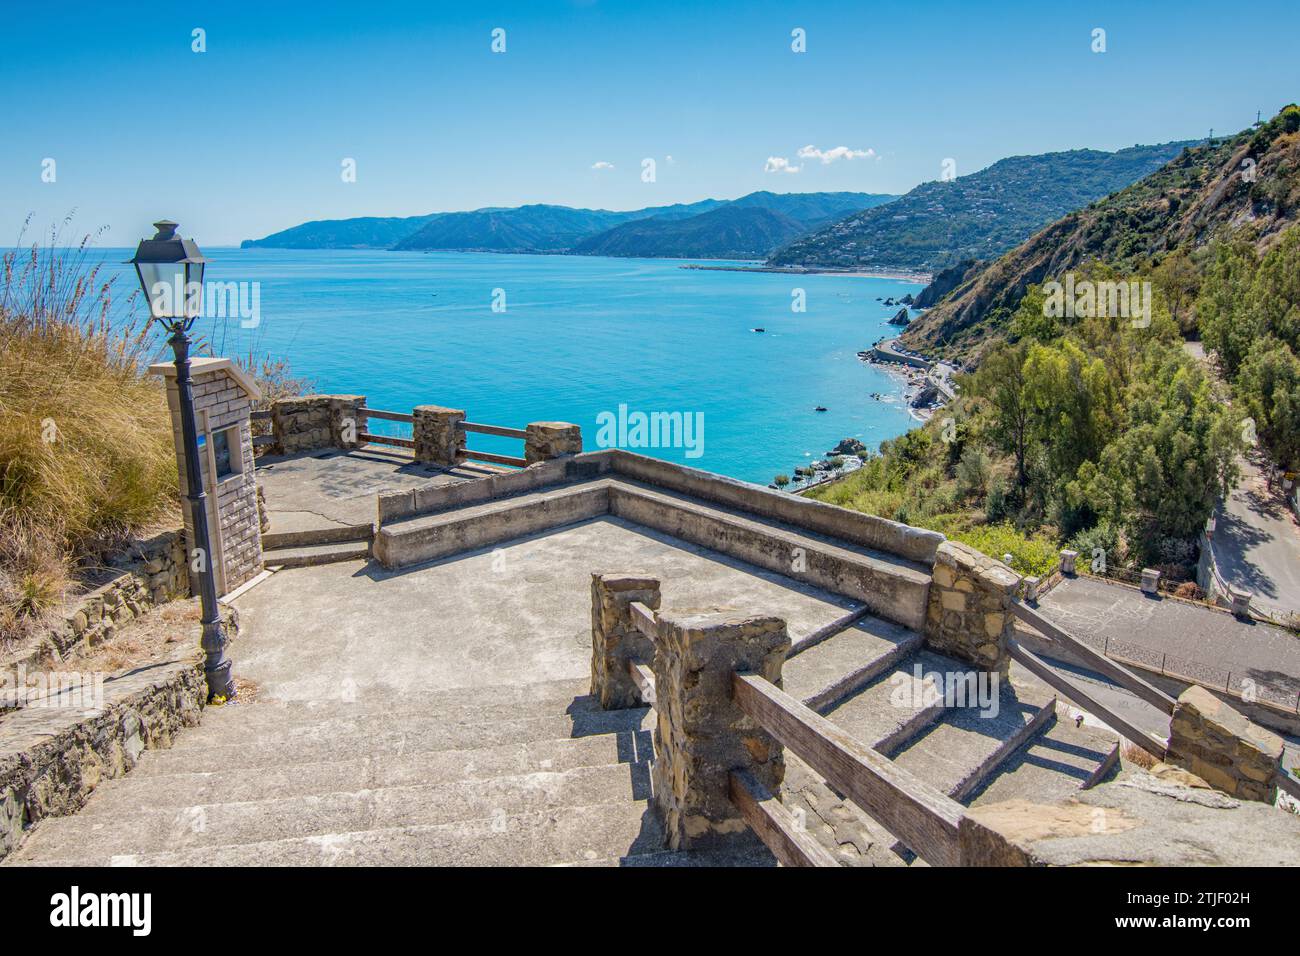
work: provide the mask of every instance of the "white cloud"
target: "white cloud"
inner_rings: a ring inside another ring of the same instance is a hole
[[[591,170],[611,170],[615,168],[613,164],[605,161],[598,161],[591,166]]]
[[[788,159],[783,157],[770,156],[766,161],[764,168],[764,172],[771,173],[777,172],[784,173],[797,173],[801,167],[796,165],[791,165]]]
[[[799,149],[797,153],[799,158],[811,160],[815,159],[824,164],[830,164],[840,159],[873,158],[877,155],[874,149],[856,150],[843,146],[839,146],[823,151],[810,144]]]

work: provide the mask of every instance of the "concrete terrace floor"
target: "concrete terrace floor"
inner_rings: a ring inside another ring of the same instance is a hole
[[[590,673],[590,582],[592,572],[642,571],[662,579],[664,609],[721,606],[785,617],[793,641],[841,618],[858,606],[852,601],[613,517],[600,518],[416,567],[394,571],[354,562],[280,571],[234,600],[241,617],[241,634],[231,649],[239,675],[256,683],[262,698],[280,700],[339,699],[418,694],[423,691],[584,678]]]
[[[288,532],[373,523],[376,518],[376,495],[466,480],[502,472],[495,466],[468,462],[451,469],[414,461],[407,451],[386,446],[368,445],[351,452],[332,450],[286,456],[264,456],[257,458],[256,477],[264,491],[271,532]]]

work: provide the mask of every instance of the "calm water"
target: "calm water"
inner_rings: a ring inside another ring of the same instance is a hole
[[[587,449],[596,448],[597,416],[603,411],[703,413],[702,455],[689,457],[684,447],[636,450],[759,483],[822,455],[840,439],[852,435],[872,447],[912,425],[893,378],[859,361],[855,354],[891,330],[886,321],[893,311],[875,300],[919,291],[917,283],[843,276],[794,276],[683,269],[678,261],[550,256],[209,249],[208,281],[260,282],[260,323],[253,330],[205,319],[201,324],[221,355],[240,356],[252,349],[289,360],[295,373],[312,378],[319,391],[364,393],[372,407],[407,412],[417,403],[463,407],[472,421],[520,427],[533,420],[564,420],[581,424]],[[520,442],[473,434],[470,447],[520,455]],[[121,290],[136,280],[120,264],[130,250],[100,250],[104,260],[123,272]],[[791,312],[794,288],[806,291],[806,313]],[[505,312],[492,311],[494,290],[504,290]],[[399,433],[404,426],[375,422],[375,431]]]

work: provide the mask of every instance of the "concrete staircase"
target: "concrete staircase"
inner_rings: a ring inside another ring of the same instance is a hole
[[[924,649],[921,634],[868,616],[835,633],[795,645],[783,671],[784,689],[858,739],[963,804],[977,805],[1017,798],[1050,803],[1109,778],[1118,757],[1118,736],[1104,729],[1076,725],[1052,693],[1014,674],[1000,683],[996,712],[983,713],[975,707],[950,707],[925,695],[927,672],[956,673],[969,670],[962,662]],[[812,770],[787,753],[786,801],[805,809],[809,830],[847,865],[887,865],[911,860],[911,855],[860,810],[824,783]]]
[[[238,704],[206,713],[202,724],[169,750],[148,752],[133,773],[100,786],[81,813],[42,821],[6,865],[753,865],[774,864],[757,840],[745,840],[723,854],[666,854],[658,821],[650,806],[651,713],[645,708],[603,713],[586,695],[586,681],[562,681],[519,687],[468,688],[411,698],[374,696],[355,702]]]
[[[271,568],[287,568],[304,567],[353,560],[365,560],[369,558],[374,534],[373,524],[320,527],[289,531],[267,531],[262,537],[264,566]]]

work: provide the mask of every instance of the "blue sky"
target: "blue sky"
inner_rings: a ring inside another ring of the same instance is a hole
[[[817,3],[715,2],[335,3],[100,3],[10,6],[0,44],[0,74],[6,94],[0,159],[0,245],[10,245],[28,213],[43,228],[75,209],[77,234],[108,227],[99,244],[130,246],[163,214],[208,246],[231,244],[315,218],[394,215],[540,202],[618,209],[740,195],[754,190],[902,192],[937,175],[949,156],[963,175],[1009,155],[1082,147],[1110,149],[1239,129],[1300,97],[1294,47],[1300,4],[1263,0],[1231,9],[1207,2],[973,3]],[[872,153],[828,162],[797,156],[808,145]],[[787,159],[799,172],[764,172],[769,157]],[[1106,30],[1106,53],[1091,52],[1093,28]],[[505,29],[506,53],[491,52],[493,28]],[[191,52],[194,28],[206,30],[207,52]],[[806,30],[806,53],[790,50],[794,28]],[[656,182],[641,181],[641,162],[656,159]],[[356,182],[341,181],[343,159],[356,160]],[[55,159],[55,182],[42,182],[45,159]]]

